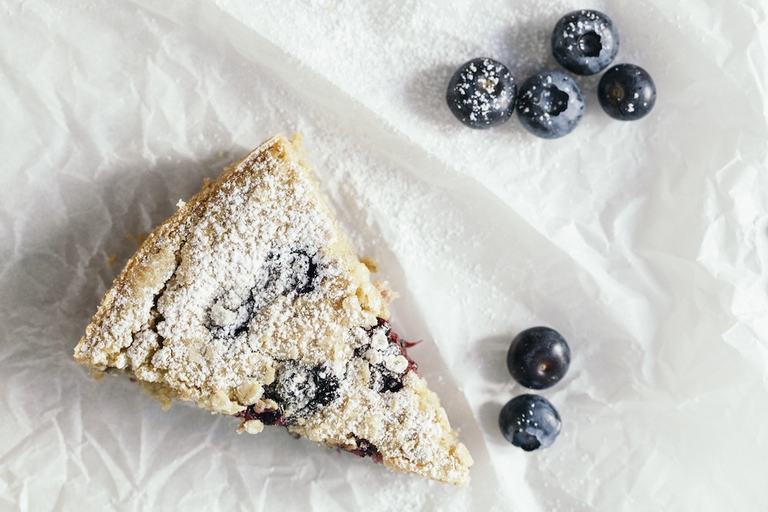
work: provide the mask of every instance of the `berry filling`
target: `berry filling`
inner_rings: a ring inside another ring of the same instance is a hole
[[[388,321],[379,318],[377,325],[365,331],[371,342],[356,349],[355,355],[369,362],[369,369],[371,376],[369,383],[370,388],[380,393],[388,392],[396,392],[403,388],[402,378],[409,371],[417,372],[418,365],[407,355],[407,348],[417,344],[401,340],[397,334],[392,331]]]
[[[310,415],[339,397],[339,380],[328,366],[324,365],[310,367],[291,360],[281,362],[277,370],[274,381],[265,387],[261,400],[235,415],[245,421],[258,420],[266,425],[292,425],[297,423],[298,419]],[[365,334],[370,342],[355,350],[355,356],[368,361],[371,376],[369,387],[380,393],[389,392],[397,392],[403,388],[403,376],[410,371],[417,372],[417,365],[407,354],[407,349],[417,344],[402,340],[392,329],[386,320],[379,318],[377,325],[365,330]],[[368,441],[360,440],[363,444],[351,451],[361,456],[373,456],[378,453],[375,448],[370,449]]]
[[[355,437],[356,447],[341,445],[337,445],[339,449],[346,451],[360,457],[370,457],[375,463],[382,463],[382,456],[375,445],[367,440]]]
[[[250,322],[259,310],[280,296],[292,294],[302,295],[312,292],[317,285],[318,273],[317,255],[310,255],[306,250],[295,250],[287,251],[273,250],[268,255],[257,277],[255,285],[247,292],[247,296],[243,297],[233,290],[226,291],[216,298],[208,312],[208,321],[207,326],[215,339],[232,339],[248,331]]]
[[[279,366],[274,381],[265,388],[262,399],[256,404],[249,405],[246,409],[236,415],[246,421],[256,419],[267,425],[288,425],[295,424],[298,419],[311,414],[331,402],[338,397],[339,382],[329,367],[323,365],[311,367],[292,361],[285,361]]]
[[[280,410],[278,409],[265,410],[259,413],[254,410],[252,405],[245,410],[239,413],[235,416],[243,418],[244,421],[257,420],[261,421],[265,425],[284,425],[283,417]]]

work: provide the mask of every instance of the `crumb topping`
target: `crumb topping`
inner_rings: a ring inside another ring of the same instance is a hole
[[[180,201],[177,213],[152,233],[116,280],[75,351],[75,357],[96,371],[115,370],[132,375],[168,407],[172,398],[193,401],[209,411],[243,417],[238,432],[259,433],[265,425],[281,425],[318,442],[372,458],[392,468],[458,484],[467,483],[469,454],[456,438],[435,394],[429,391],[396,335],[389,330],[387,304],[393,294],[382,283],[371,284],[369,269],[361,263],[318,190],[317,185],[297,146],[279,135],[261,146],[186,203]]]

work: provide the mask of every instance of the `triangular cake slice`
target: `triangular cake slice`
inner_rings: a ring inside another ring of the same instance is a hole
[[[383,285],[371,282],[369,270],[361,263],[324,199],[297,142],[278,134],[212,181],[148,237],[114,282],[75,350],[76,361],[87,364],[97,376],[106,371],[126,373],[138,381],[167,408],[174,398],[194,402],[208,411],[241,417],[239,432],[259,433],[265,425],[283,425],[292,432],[329,446],[369,457],[393,469],[459,485],[467,485],[472,458],[450,426],[443,408],[405,352],[406,345],[389,329],[387,303],[391,292]]]

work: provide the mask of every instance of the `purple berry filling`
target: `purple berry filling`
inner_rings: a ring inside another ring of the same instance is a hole
[[[263,398],[274,402],[278,408],[258,410],[253,404],[235,415],[244,421],[257,420],[266,425],[278,425],[289,426],[295,423],[296,419],[312,414],[338,397],[339,382],[328,366],[324,365],[309,367],[294,361],[282,361],[276,373],[275,381],[265,387]],[[385,349],[379,351],[386,356],[403,356],[408,363],[405,367],[396,372],[388,368],[385,363],[369,364],[371,375],[370,387],[380,393],[400,391],[404,386],[402,379],[406,373],[412,371],[417,373],[418,365],[407,355],[407,349],[417,344],[403,340],[391,330],[390,324],[386,320],[379,318],[377,325],[365,330],[371,339],[382,330],[388,342]],[[355,437],[355,447],[347,445],[337,445],[339,449],[352,453],[360,457],[369,457],[376,463],[382,463],[382,457],[376,446],[368,440]],[[371,343],[358,348],[355,352],[356,357],[364,358],[367,352],[373,348]]]
[[[369,457],[376,463],[382,463],[382,456],[375,445],[367,440],[355,437],[357,448],[352,449],[346,446],[338,445],[338,448],[353,454],[359,457]]]
[[[317,259],[317,253],[311,255],[306,249],[287,251],[273,251],[269,253],[257,278],[247,297],[239,299],[239,304],[229,304],[229,291],[223,291],[208,311],[209,320],[207,326],[215,339],[228,339],[235,338],[248,331],[251,320],[262,308],[280,296],[292,294],[301,295],[311,293],[317,285],[319,277]],[[236,320],[226,325],[218,325],[211,313],[215,306],[222,307],[223,303],[225,308],[235,313]]]
[[[384,362],[369,362],[369,369],[371,374],[370,387],[380,393],[388,392],[397,392],[403,388],[402,378],[409,371],[417,372],[417,364],[407,355],[407,348],[417,344],[401,340],[397,334],[392,331],[390,325],[386,320],[379,318],[376,326],[372,327],[366,331],[371,339],[383,329],[388,342],[386,349],[378,351],[381,357],[394,356],[403,356],[407,362],[407,366],[400,371],[394,371],[386,366]],[[372,344],[367,344],[357,349],[355,353],[357,357],[368,359],[366,355],[372,348]]]
[[[245,410],[235,415],[237,417],[243,418],[244,421],[257,420],[261,421],[264,425],[283,425],[283,418],[281,412],[278,410],[266,410],[260,413],[254,411],[252,404]]]

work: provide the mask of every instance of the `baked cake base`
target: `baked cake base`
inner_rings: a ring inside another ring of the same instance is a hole
[[[239,432],[258,433],[267,425],[277,425],[322,444],[371,458],[393,469],[459,485],[467,485],[472,458],[451,427],[436,394],[430,391],[406,352],[406,345],[390,330],[387,304],[392,294],[384,284],[371,282],[369,270],[359,259],[321,194],[300,147],[300,140],[275,136],[205,186],[147,238],[114,282],[74,352],[76,360],[89,366],[97,376],[107,371],[124,373],[135,379],[167,409],[174,399],[194,402],[210,412],[240,417]]]

